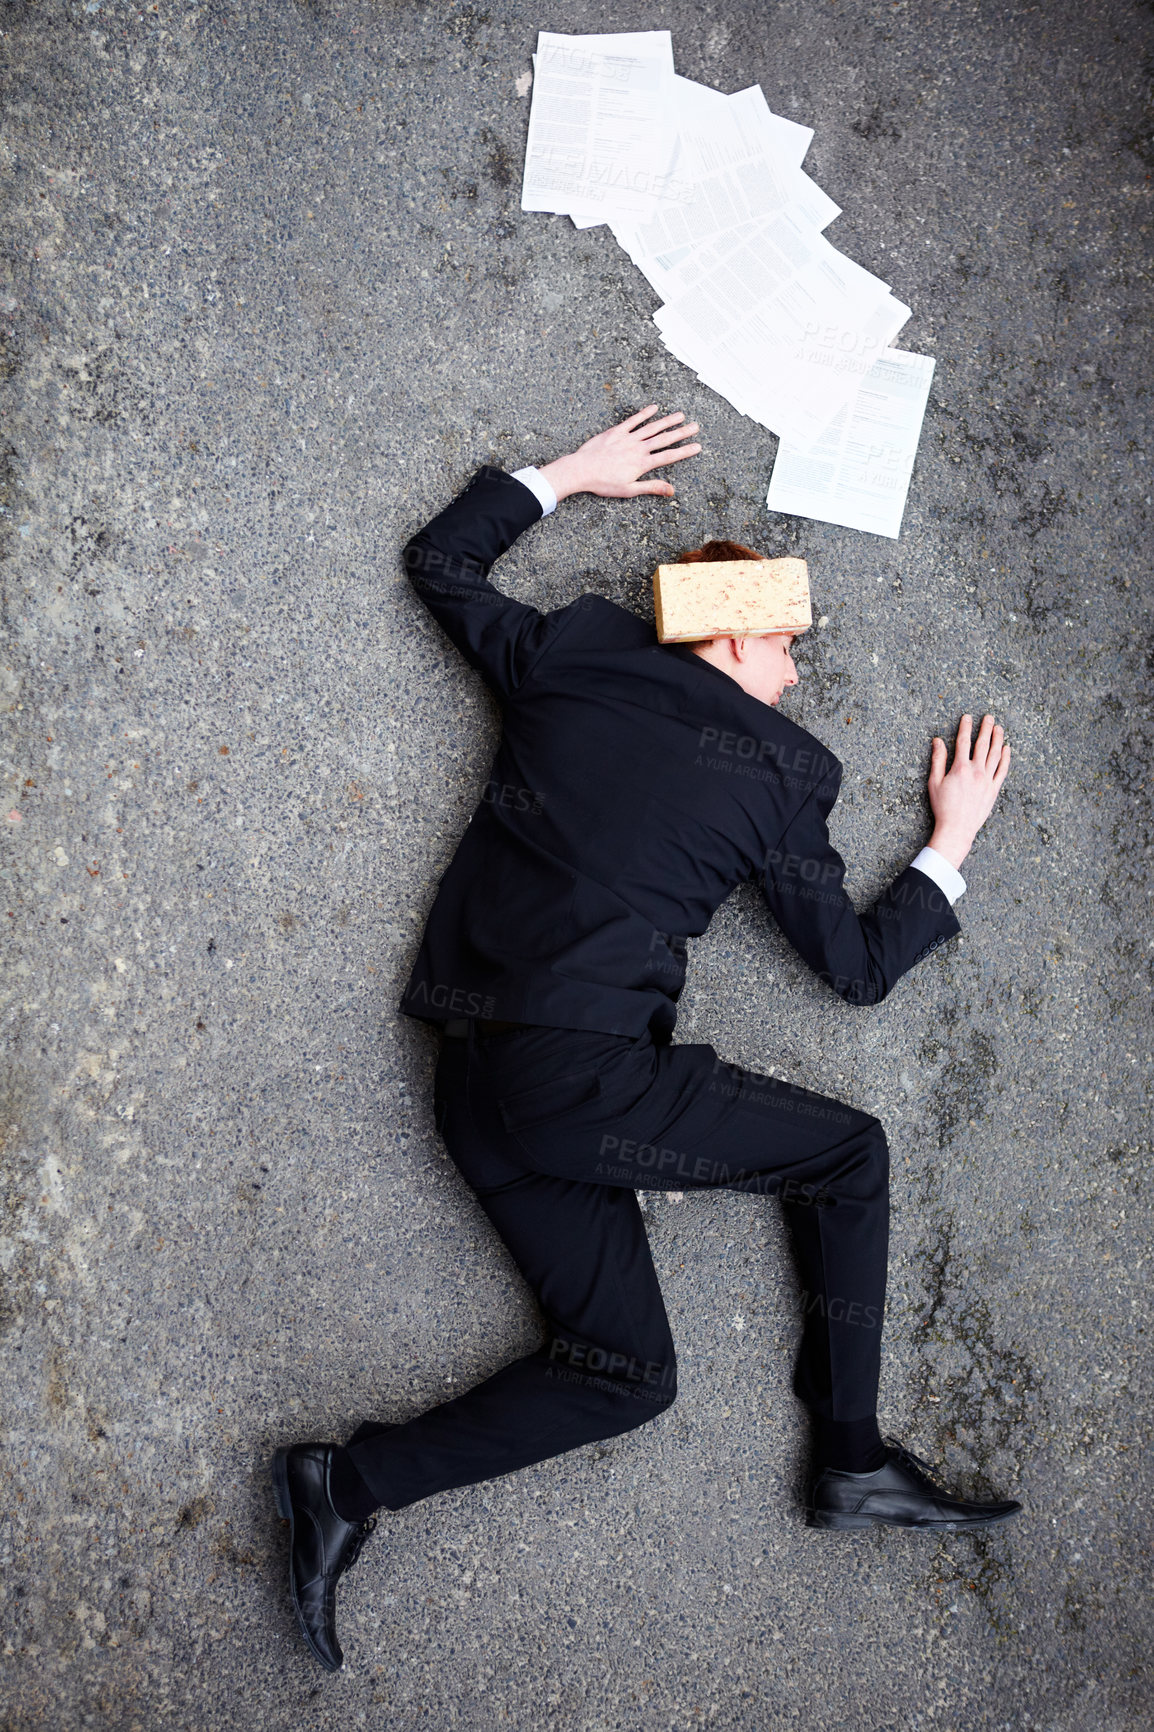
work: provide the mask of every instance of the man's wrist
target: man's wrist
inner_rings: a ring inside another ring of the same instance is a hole
[[[973,837],[967,834],[936,825],[927,845],[945,858],[955,870],[960,869],[962,863],[972,847]]]
[[[931,846],[924,846],[910,865],[932,880],[942,892],[952,906],[966,890],[966,882],[957,869],[939,852]]]
[[[576,454],[567,454],[540,468],[539,472],[551,485],[559,501],[575,493],[585,491],[585,483]]]

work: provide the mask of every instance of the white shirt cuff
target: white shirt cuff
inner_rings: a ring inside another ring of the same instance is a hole
[[[927,876],[943,891],[951,905],[966,891],[966,881],[945,857],[931,847],[925,846],[910,864]]]
[[[547,515],[554,511],[558,502],[554,489],[547,479],[535,467],[529,466],[513,472],[513,478],[521,482],[534,494],[541,506],[543,515]]]

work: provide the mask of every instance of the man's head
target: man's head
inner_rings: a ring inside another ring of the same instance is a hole
[[[782,632],[755,636],[718,637],[690,642],[686,645],[736,681],[749,694],[768,705],[776,705],[784,689],[798,683],[798,674],[790,651],[797,633]],[[698,549],[682,554],[678,563],[715,562],[766,557],[742,545],[728,540],[713,540]]]

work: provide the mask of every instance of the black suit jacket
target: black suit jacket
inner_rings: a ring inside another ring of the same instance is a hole
[[[459,497],[410,541],[403,556],[415,590],[464,656],[481,673],[503,708],[503,730],[490,781],[441,881],[399,1009],[430,1022],[470,1015],[631,1035],[670,1036],[685,975],[686,939],[704,933],[715,910],[741,880],[755,879],[778,925],[811,967],[848,1003],[878,1002],[909,968],[960,930],[947,898],[929,877],[910,866],[867,914],[858,916],[843,888],[845,864],[828,839],[827,818],[841,786],[842,765],[819,741],[685,646],[659,644],[653,624],[593,593],[546,613],[502,594],[487,579],[492,564],[542,512],[533,492],[504,471],[485,466]]]

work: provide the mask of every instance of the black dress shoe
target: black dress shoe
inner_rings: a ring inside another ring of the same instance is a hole
[[[859,1529],[881,1524],[937,1531],[977,1528],[1006,1521],[1021,1509],[1020,1503],[1012,1500],[980,1503],[959,1499],[934,1481],[932,1467],[895,1439],[887,1437],[888,1457],[884,1465],[871,1473],[856,1473],[827,1469],[819,1473],[812,1486],[807,1506],[807,1526],[828,1529]]]
[[[302,1633],[316,1658],[327,1671],[339,1670],[344,1660],[335,1630],[335,1590],[338,1577],[355,1562],[364,1543],[377,1524],[375,1516],[360,1522],[347,1522],[337,1514],[330,1495],[329,1474],[334,1445],[311,1442],[276,1451],[272,1466],[277,1512],[291,1522],[290,1581],[293,1603]]]

